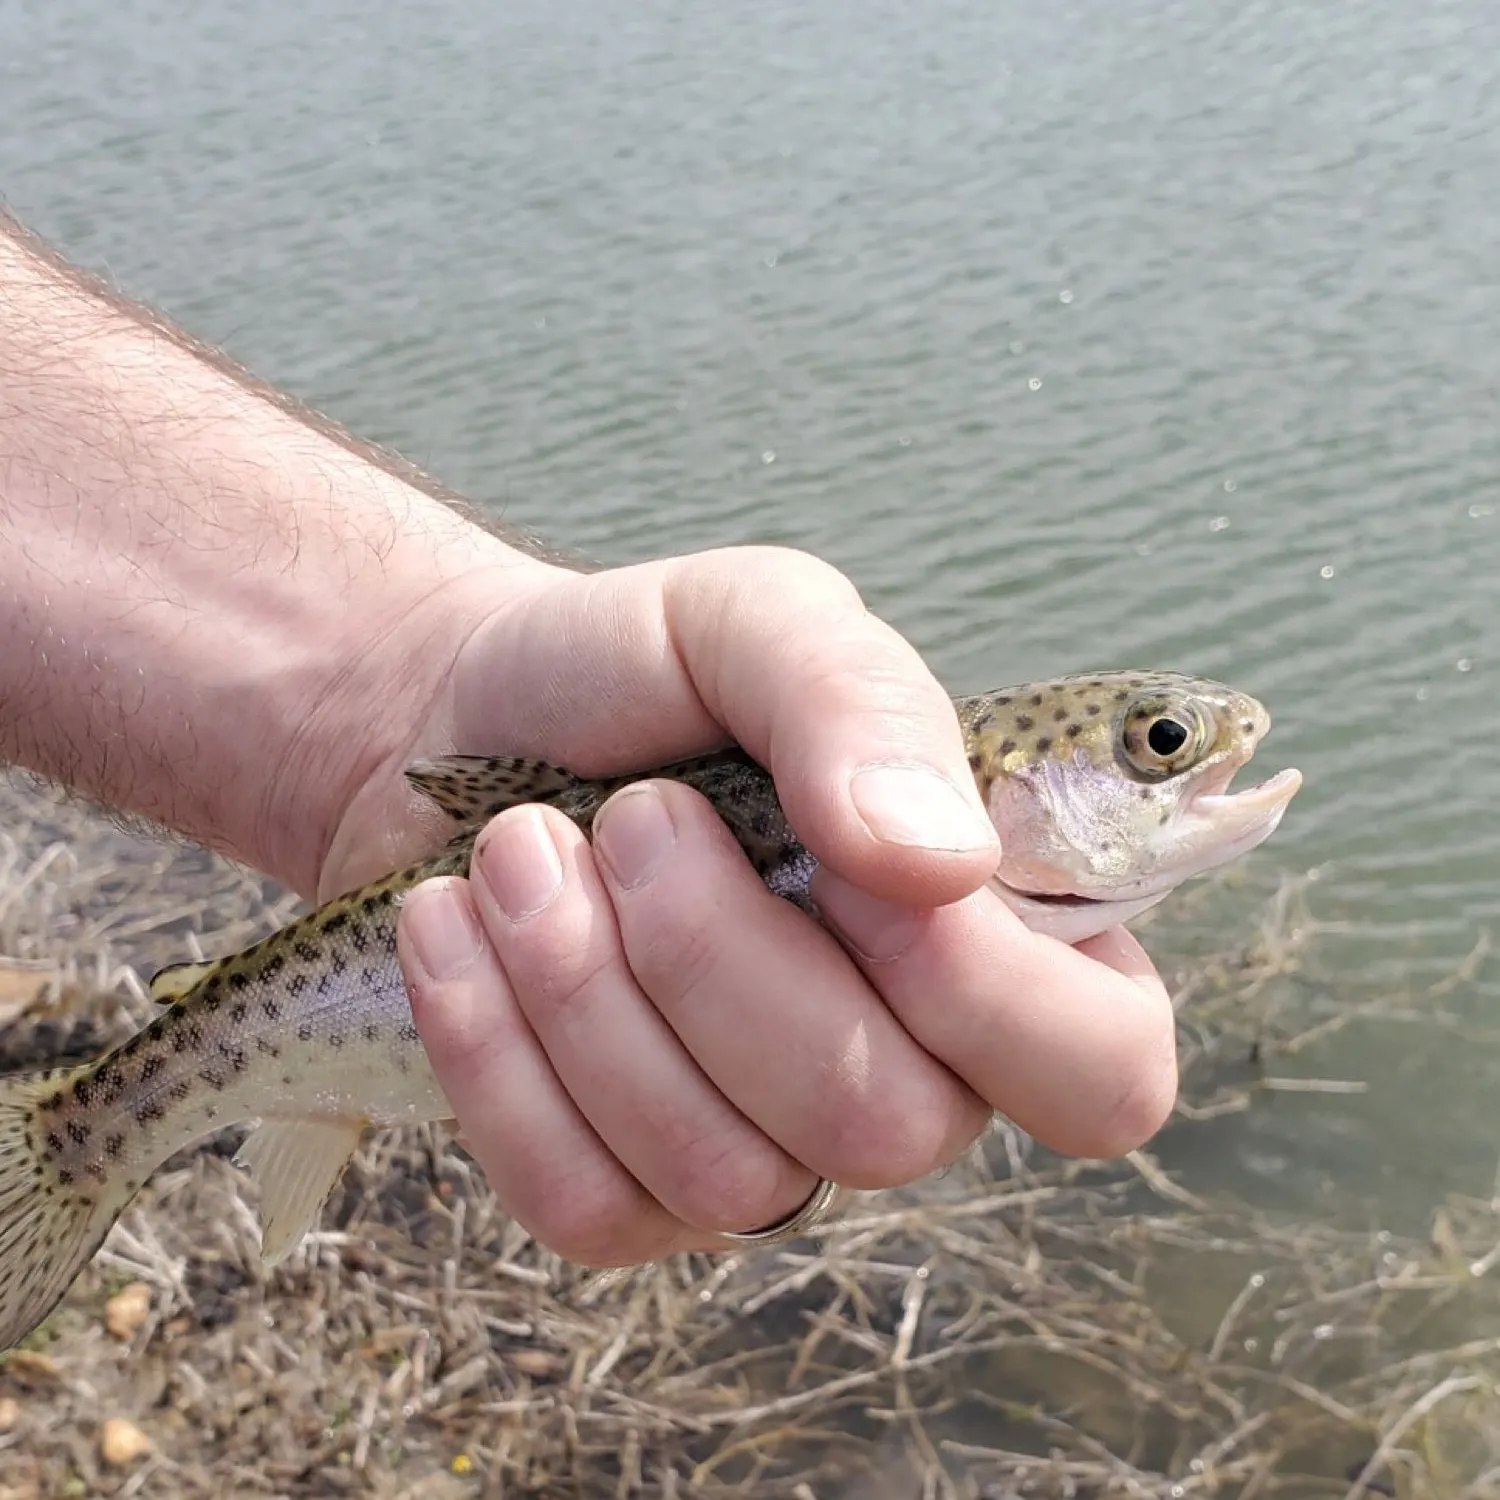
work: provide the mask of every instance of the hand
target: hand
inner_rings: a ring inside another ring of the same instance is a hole
[[[504,812],[480,836],[471,879],[430,883],[407,898],[399,946],[421,1036],[472,1149],[506,1207],[540,1240],[574,1261],[597,1266],[642,1263],[685,1248],[724,1248],[718,1232],[752,1230],[794,1212],[822,1176],[861,1190],[906,1184],[955,1160],[999,1110],[1056,1151],[1113,1156],[1143,1143],[1168,1116],[1176,1088],[1172,1008],[1148,957],[1122,930],[1073,949],[1028,932],[985,886],[1000,852],[972,782],[949,699],[907,642],[868,613],[844,577],[800,553],[737,548],[586,576],[545,569],[471,630],[407,757],[450,750],[543,755],[586,776],[656,765],[734,738],[772,771],[791,823],[821,862],[813,897],[844,943],[764,888],[707,802],[680,784],[654,781],[619,792],[599,814],[593,848],[563,814],[533,805]],[[368,877],[434,843],[440,821],[401,787],[395,762],[374,773],[344,819],[325,867],[325,894]]]

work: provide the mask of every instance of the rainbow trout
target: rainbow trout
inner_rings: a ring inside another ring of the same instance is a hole
[[[817,863],[786,822],[768,774],[740,750],[732,749],[634,775],[587,782],[538,760],[454,756],[418,763],[406,775],[459,825],[455,838],[436,856],[331,901],[243,951],[211,963],[169,967],[151,986],[163,1013],[115,1050],[85,1066],[0,1080],[0,1347],[12,1346],[45,1319],[150,1175],[170,1154],[223,1127],[256,1120],[238,1155],[260,1187],[267,1261],[284,1258],[308,1231],[367,1127],[447,1119],[452,1115],[420,1045],[396,956],[396,921],[403,894],[428,877],[466,873],[477,832],[494,813],[526,801],[552,803],[588,831],[605,797],[628,782],[656,774],[691,784],[712,802],[771,890],[814,914],[808,883]],[[954,701],[975,778],[1003,845],[994,888],[1030,928],[1071,943],[1137,917],[1187,879],[1236,859],[1272,834],[1301,782],[1295,769],[1239,792],[1228,787],[1270,726],[1259,702],[1215,682],[1163,672],[1107,672],[1006,689]]]

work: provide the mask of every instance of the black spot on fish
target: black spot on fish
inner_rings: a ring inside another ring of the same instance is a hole
[[[124,1135],[116,1133],[106,1137],[104,1144],[105,1153],[111,1159],[117,1159],[122,1153],[124,1142]]]
[[[60,1169],[57,1174],[57,1180],[60,1185],[65,1188],[72,1187],[74,1180],[74,1176],[72,1172],[66,1169]],[[52,1190],[49,1186],[47,1190],[47,1195],[52,1197]]]
[[[90,1137],[90,1128],[85,1123],[78,1121],[69,1121],[66,1127],[68,1136],[74,1145],[83,1146]]]
[[[314,1034],[314,1029],[312,1025],[304,1022],[299,1026],[297,1034],[299,1040],[305,1042],[310,1041]]]
[[[370,915],[376,912],[382,903],[383,897],[382,895],[372,893],[365,896],[360,904],[363,912]]]
[[[1113,693],[1114,701],[1123,703],[1129,699],[1130,695],[1129,691],[1124,688]]]
[[[191,1082],[185,1078],[181,1078],[169,1084],[168,1093],[174,1102],[180,1103],[189,1097],[192,1091]]]
[[[1035,747],[1038,753],[1045,754],[1051,749],[1053,742],[1051,736],[1039,736],[1035,743]]]
[[[1029,731],[1034,725],[1034,720],[1032,716],[1028,714],[1019,714],[1016,719],[1017,727],[1023,731]]]
[[[89,1104],[92,1090],[89,1078],[80,1078],[72,1087],[72,1098],[77,1105],[85,1107]]]
[[[1097,703],[1091,702],[1085,706],[1087,714],[1092,717],[1097,716],[1101,713],[1101,706]]]
[[[1068,723],[1065,733],[1068,739],[1076,739],[1081,733],[1082,726],[1076,722]]]
[[[398,1030],[398,1038],[405,1042],[417,1042],[419,1038],[419,1033],[415,1025],[410,1022],[403,1022]]]
[[[143,1059],[140,1070],[140,1078],[143,1082],[148,1081],[156,1076],[165,1065],[164,1060],[160,1055],[150,1054]]]
[[[1030,702],[1033,707],[1041,707],[1044,701],[1044,696],[1041,692],[1037,692],[1031,695]]]
[[[329,967],[332,973],[337,974],[341,974],[345,972],[347,968],[347,960],[343,955],[335,953],[330,956],[329,963]]]
[[[331,1032],[327,1039],[329,1045],[335,1048],[340,1048],[344,1045],[345,1038],[343,1032]]]
[[[290,1074],[283,1074],[281,1081],[284,1087],[290,1087],[294,1085],[295,1081],[294,1076]]]
[[[1007,756],[1015,751],[1017,747],[1017,742],[1013,739],[1005,739],[999,748],[999,752],[1002,757]]]
[[[1070,710],[1065,706],[1060,706],[1052,713],[1052,718],[1055,723],[1063,723],[1069,718]]]
[[[275,1058],[280,1056],[280,1048],[264,1037],[258,1036],[256,1040],[257,1051],[263,1055],[268,1055]]]
[[[236,991],[243,991],[250,983],[249,976],[242,971],[236,970],[227,975],[229,986]]]
[[[55,1154],[61,1153],[64,1148],[64,1142],[62,1137],[57,1131],[49,1131],[46,1136],[46,1143],[49,1149]]]
[[[243,1023],[246,1018],[248,1011],[247,1004],[243,1001],[237,1001],[232,1007],[230,1013],[230,1019],[233,1024]]]
[[[141,1102],[133,1112],[133,1117],[138,1125],[146,1126],[162,1118],[165,1111],[164,1105],[158,1099],[148,1099]]]
[[[321,950],[313,944],[300,940],[295,946],[296,955],[305,962],[316,962],[321,956]]]
[[[224,1075],[213,1068],[204,1068],[199,1071],[198,1077],[212,1089],[217,1092],[224,1089],[226,1082]]]
[[[286,985],[288,993],[294,997],[303,993],[310,981],[309,976],[303,973],[295,973],[288,978]]]
[[[267,1018],[273,1020],[279,1019],[281,1012],[281,1007],[276,998],[268,996],[262,1000],[263,1011]]]
[[[375,1042],[379,1036],[379,1027],[375,1024],[371,1023],[365,1025],[363,1029],[363,1035],[365,1040],[369,1042]]]
[[[319,924],[322,931],[327,932],[334,931],[346,925],[349,919],[347,912],[339,910],[326,914],[321,920]]]

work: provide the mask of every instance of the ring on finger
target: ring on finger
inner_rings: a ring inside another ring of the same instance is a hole
[[[721,1237],[737,1244],[753,1246],[765,1246],[786,1242],[812,1231],[823,1223],[843,1190],[838,1184],[820,1177],[809,1198],[798,1208],[788,1215],[761,1229],[742,1232],[721,1232]]]

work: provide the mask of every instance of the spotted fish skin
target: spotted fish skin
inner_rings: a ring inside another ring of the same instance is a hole
[[[787,822],[768,772],[734,747],[650,771],[587,782],[545,762],[520,758],[451,756],[415,764],[406,774],[457,824],[451,842],[434,856],[333,900],[237,954],[209,964],[168,968],[152,985],[163,1012],[114,1051],[84,1066],[0,1081],[0,1348],[23,1339],[55,1305],[148,1177],[167,1157],[217,1129],[257,1120],[240,1153],[261,1188],[265,1256],[271,1263],[290,1252],[313,1221],[367,1127],[451,1117],[414,1025],[396,953],[396,924],[403,894],[431,877],[467,874],[476,836],[490,816],[524,802],[548,802],[589,832],[600,805],[627,783],[659,775],[693,786],[714,806],[770,889],[812,912],[809,883],[817,863]],[[1183,879],[1250,847],[1247,821],[1220,788],[1254,750],[1269,721],[1259,703],[1218,684],[1173,673],[1112,673],[1070,677],[953,700],[977,785],[1005,845],[995,889],[1037,930],[1088,934],[1145,909]],[[1259,842],[1280,815],[1273,806],[1254,828]],[[1275,796],[1289,799],[1284,772]]]

